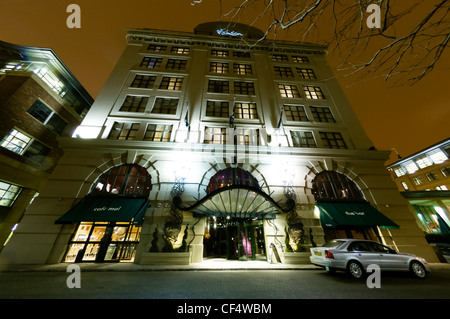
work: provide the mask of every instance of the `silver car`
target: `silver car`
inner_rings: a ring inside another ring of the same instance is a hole
[[[364,276],[369,265],[374,264],[378,265],[381,270],[396,271],[409,271],[415,276],[419,278],[425,278],[430,269],[429,265],[425,259],[409,254],[401,253],[374,241],[355,239],[336,239],[331,241],[320,247],[312,247],[310,259],[312,264],[323,267],[329,272],[333,272],[337,270],[344,270],[354,278],[358,279]]]

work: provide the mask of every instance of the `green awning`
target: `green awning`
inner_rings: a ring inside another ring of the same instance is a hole
[[[323,228],[351,227],[360,226],[366,227],[377,226],[381,228],[398,228],[400,227],[372,206],[368,202],[362,203],[335,202],[333,203],[330,202],[326,203],[318,203],[316,204],[320,210],[320,220]]]
[[[136,225],[141,224],[143,220],[146,211],[148,200],[140,198],[127,198],[111,196],[112,197],[103,197],[87,196],[65,214],[57,220],[55,223],[59,224],[81,222],[132,222]]]

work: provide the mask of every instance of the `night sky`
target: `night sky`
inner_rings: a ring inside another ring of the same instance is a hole
[[[205,22],[216,21],[227,9],[219,6],[220,0],[206,0],[194,6],[190,4],[194,0],[112,0],[108,1],[90,0],[27,0],[23,1],[11,0],[1,0],[0,5],[0,40],[21,45],[51,48],[93,97],[96,98],[126,45],[125,34],[127,28],[146,28],[193,32],[194,26]],[[370,138],[377,149],[388,150],[394,148],[404,157],[449,137],[450,103],[450,55],[447,53],[431,74],[414,86],[406,85],[398,86],[394,83],[387,82],[381,77],[369,77],[355,84],[351,78],[339,78],[340,82],[353,108]],[[70,13],[66,12],[67,6],[73,2],[81,7],[81,29],[69,29],[66,24],[66,20]],[[277,36],[279,38],[292,39],[298,35],[291,31],[286,34]],[[330,58],[330,64],[335,67],[340,63],[336,58]],[[266,29],[262,23],[254,25],[261,29]],[[228,5],[236,0],[221,1]],[[250,23],[242,19],[238,22]],[[396,158],[392,153],[391,159]]]

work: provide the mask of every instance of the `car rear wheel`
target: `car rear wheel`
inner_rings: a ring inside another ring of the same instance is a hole
[[[418,278],[425,278],[427,274],[426,271],[425,267],[419,262],[417,261],[413,261],[410,265],[410,270],[413,275]]]
[[[358,279],[362,278],[364,274],[364,270],[360,263],[359,263],[355,261],[350,261],[347,266],[347,271],[349,275],[353,278]]]

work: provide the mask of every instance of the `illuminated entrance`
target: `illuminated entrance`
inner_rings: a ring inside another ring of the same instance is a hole
[[[265,260],[266,256],[263,225],[261,220],[254,219],[234,218],[224,218],[208,217],[206,220],[206,226],[204,238],[204,258],[225,258],[231,260]]]

